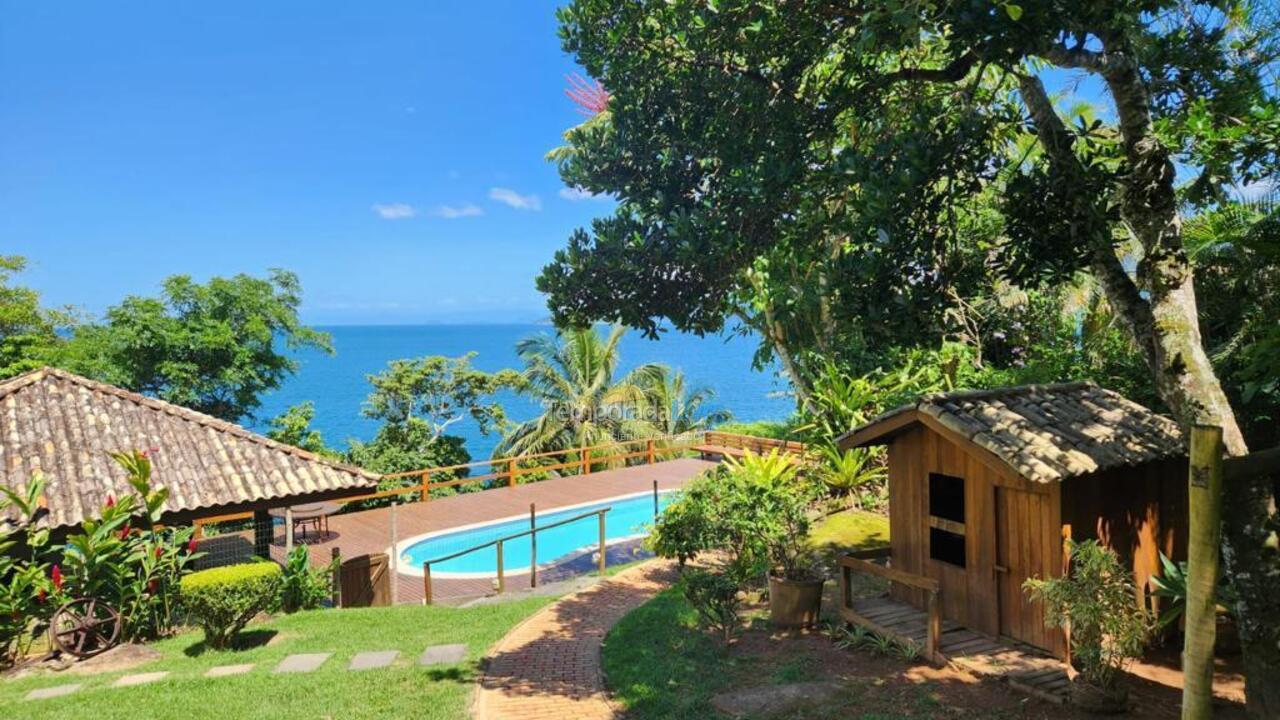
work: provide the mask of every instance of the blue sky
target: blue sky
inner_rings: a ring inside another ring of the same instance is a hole
[[[96,313],[130,293],[153,294],[162,278],[175,272],[206,276],[284,267],[300,273],[305,291],[304,318],[313,323],[524,322],[545,319],[545,305],[533,286],[535,274],[575,227],[610,208],[604,199],[564,199],[558,175],[543,157],[581,117],[563,92],[575,64],[559,49],[553,3],[537,1],[331,3],[227,0],[217,3],[43,3],[0,1],[0,253],[27,255],[32,265],[22,281],[42,291],[46,304],[74,304]]]

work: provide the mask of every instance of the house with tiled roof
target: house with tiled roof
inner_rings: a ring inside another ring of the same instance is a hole
[[[367,493],[376,487],[378,475],[272,440],[237,425],[179,406],[53,368],[43,368],[0,382],[0,484],[22,491],[37,473],[45,478],[46,525],[55,530],[78,526],[108,499],[130,493],[123,471],[108,454],[144,449],[152,455],[154,482],[170,491],[165,506],[165,523],[184,523],[205,517],[338,499]]]
[[[1069,560],[1065,540],[1096,539],[1115,550],[1132,569],[1139,594],[1144,596],[1151,576],[1160,573],[1160,553],[1176,558],[1184,556],[1187,531],[1187,451],[1183,432],[1174,421],[1095,384],[1080,382],[934,394],[875,418],[838,438],[843,449],[886,445],[890,512],[890,561],[894,571],[919,580],[914,587],[895,583],[892,599],[922,608],[928,599],[920,588],[933,588],[942,619],[993,637],[1007,637],[1056,652],[1066,652],[1062,631],[1044,627],[1043,610],[1022,590],[1025,579],[1060,576]]]

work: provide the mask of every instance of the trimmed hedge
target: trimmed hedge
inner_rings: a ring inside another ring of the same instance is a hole
[[[271,604],[279,592],[282,578],[281,568],[273,562],[258,562],[214,568],[189,574],[181,579],[181,590],[184,606],[192,618],[204,631],[206,644],[213,649],[222,649],[228,646],[231,640],[252,618]]]

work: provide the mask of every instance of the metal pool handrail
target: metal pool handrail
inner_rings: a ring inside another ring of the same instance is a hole
[[[530,586],[535,588],[537,583],[536,537],[537,532],[551,529],[584,519],[593,515],[598,516],[599,528],[599,556],[598,569],[602,575],[606,568],[606,538],[605,515],[613,508],[611,506],[584,513],[543,526],[536,526],[535,506],[530,504],[530,529],[481,544],[447,555],[431,559],[423,562],[424,587],[424,605],[433,605],[431,565],[459,557],[497,545],[497,577],[499,595],[505,591],[505,575],[503,559],[504,544],[527,535],[531,535]]]

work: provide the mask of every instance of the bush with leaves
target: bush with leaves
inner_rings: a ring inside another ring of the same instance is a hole
[[[179,616],[178,580],[197,556],[192,528],[169,528],[158,525],[169,491],[152,486],[152,462],[147,452],[112,453],[112,457],[127,473],[127,481],[134,494],[109,498],[97,517],[83,522],[79,531],[68,536],[60,567],[64,580],[63,595],[68,598],[94,597],[113,605],[121,613],[124,637],[137,640],[155,639],[173,631]]]
[[[311,567],[310,553],[307,547],[299,546],[292,549],[286,559],[281,579],[280,590],[275,606],[287,613],[318,608],[331,595],[332,567]]]
[[[877,499],[887,480],[886,469],[880,458],[870,450],[860,448],[844,450],[833,444],[820,445],[820,463],[816,472],[831,492],[846,499],[853,507],[860,509]]]
[[[283,574],[279,565],[265,561],[219,567],[192,573],[182,578],[181,591],[184,605],[191,618],[203,629],[206,646],[216,650],[226,649],[237,633],[257,614],[267,609],[279,594]]]
[[[1046,627],[1069,628],[1073,660],[1087,684],[1106,690],[1116,687],[1126,665],[1144,651],[1153,626],[1145,611],[1136,601],[1134,583],[1114,551],[1089,540],[1082,542],[1070,542],[1070,567],[1067,574],[1059,578],[1026,580],[1023,587],[1035,601],[1043,601]]]
[[[733,574],[736,581],[745,582],[770,571],[787,580],[812,580],[814,558],[807,541],[810,524],[807,507],[816,494],[812,483],[800,475],[794,460],[775,451],[767,455],[748,453],[740,460],[731,460],[687,485],[681,496],[661,514],[647,543],[656,554],[686,562],[706,553],[718,553],[725,571]]]
[[[679,584],[682,594],[698,614],[699,624],[703,628],[714,631],[727,646],[740,624],[739,604],[739,583],[726,571],[715,572],[701,569],[691,569],[683,574]]]
[[[17,657],[25,653],[34,638],[47,623],[54,607],[50,595],[56,595],[61,584],[60,573],[54,573],[48,560],[49,532],[36,524],[43,512],[39,504],[45,485],[45,479],[37,473],[23,493],[6,486],[0,486],[0,516],[7,511],[13,513],[10,522],[0,522],[0,666],[8,665]]]

